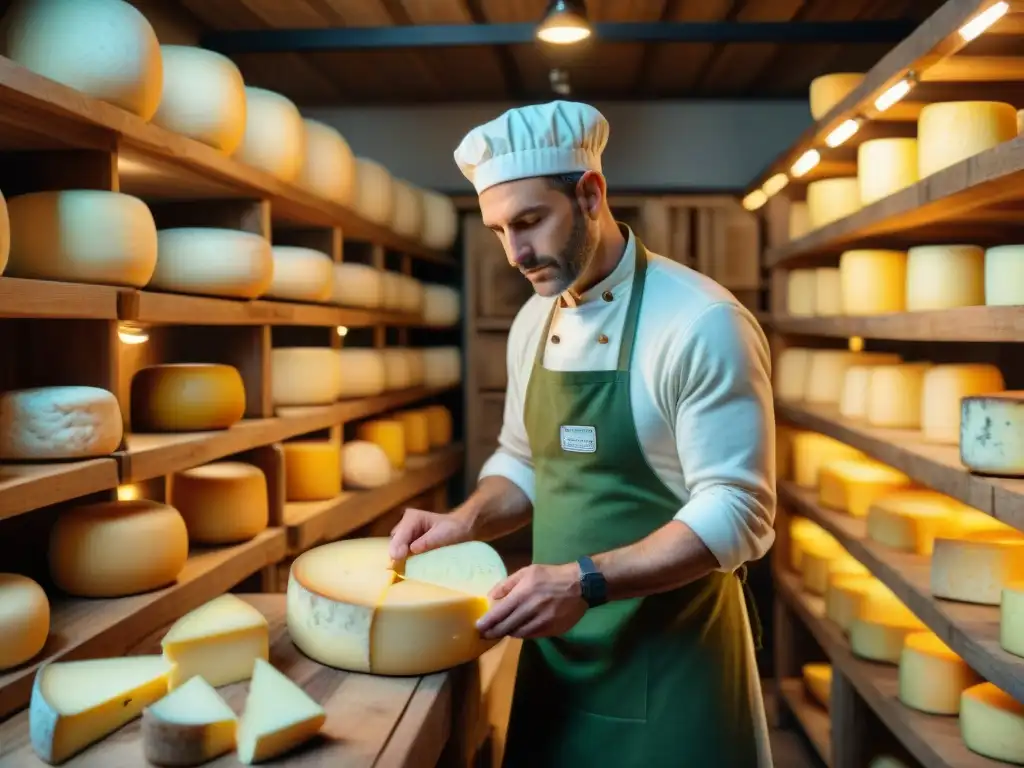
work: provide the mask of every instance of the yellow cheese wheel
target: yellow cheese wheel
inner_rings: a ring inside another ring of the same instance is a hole
[[[194,364],[167,364],[143,367],[132,377],[130,398],[132,429],[138,432],[183,432],[225,429],[238,422],[245,415],[246,397],[244,384],[238,370],[228,365],[198,363]]]
[[[429,419],[425,412],[418,410],[408,410],[395,413],[392,417],[401,423],[405,439],[405,451],[407,455],[425,454],[430,451]]]
[[[1006,651],[1020,657],[1024,657],[1024,580],[1005,585],[1002,591],[1000,613],[1000,645]]]
[[[1007,306],[1024,305],[1024,245],[1004,245],[990,248],[985,252],[985,304],[992,306]]]
[[[807,201],[811,228],[816,229],[853,214],[860,209],[861,205],[858,181],[855,176],[816,180],[807,185]]]
[[[926,556],[931,556],[936,537],[955,537],[961,529],[964,511],[970,509],[956,500],[934,491],[922,489],[904,489],[876,498],[869,507],[867,518],[867,534],[870,539],[884,546],[900,551]]]
[[[961,399],[969,396],[1002,391],[1006,386],[999,368],[989,364],[947,364],[933,366],[925,373],[922,394],[921,427],[924,439],[929,442],[951,445],[957,445],[960,437]]]
[[[48,552],[50,574],[56,586],[68,594],[83,597],[120,597],[155,590],[175,582],[187,560],[189,548],[188,533],[182,515],[172,506],[140,498],[133,501],[111,501],[71,506],[62,512],[51,529]]]
[[[918,161],[917,140],[913,138],[882,138],[863,142],[858,148],[857,164],[860,195],[862,205],[868,205],[915,183],[918,179]]]
[[[343,205],[351,205],[355,195],[355,159],[349,144],[336,129],[320,121],[304,118],[303,122],[304,134],[304,149],[301,167],[296,183],[325,198]]]
[[[991,759],[1020,765],[1024,763],[1024,705],[992,683],[984,682],[966,689],[961,696],[959,723],[964,744],[972,751]]]
[[[372,489],[386,485],[394,476],[394,471],[386,451],[375,443],[367,440],[354,440],[345,443],[342,448],[343,488],[348,489]]]
[[[275,406],[298,406],[327,405],[337,400],[342,389],[343,374],[341,358],[336,350],[329,347],[281,347],[272,349],[271,362],[271,379],[272,401]]]
[[[374,443],[383,449],[392,467],[399,470],[404,468],[406,461],[406,445],[403,425],[401,421],[394,419],[374,419],[360,423],[356,431],[357,439]]]
[[[898,666],[906,636],[927,629],[922,621],[906,606],[896,598],[887,596],[869,600],[862,610],[862,615],[853,621],[850,628],[850,639],[851,649],[857,657]]]
[[[809,211],[806,201],[794,201],[790,203],[788,223],[788,236],[791,241],[799,239],[808,233],[811,229]]]
[[[310,501],[330,499],[340,495],[342,484],[341,447],[339,443],[323,440],[295,440],[282,443],[285,468],[285,489],[287,501]]]
[[[977,674],[932,631],[910,633],[905,639],[899,663],[899,698],[902,703],[913,709],[936,715],[954,715],[959,712],[962,692],[981,681]]]
[[[44,647],[49,633],[50,623],[50,605],[46,593],[38,583],[24,575],[11,573],[0,573],[0,634],[3,638],[0,648],[0,671],[19,666],[35,657]]]
[[[826,616],[840,627],[844,633],[849,633],[854,621],[862,617],[873,602],[896,599],[895,594],[881,581],[869,573],[855,573],[853,574],[839,574],[829,579],[825,596]]]
[[[960,307],[981,305],[985,304],[984,252],[981,247],[970,245],[927,245],[909,248],[907,258],[906,311],[940,310]]]
[[[898,429],[920,429],[924,377],[931,364],[926,362],[914,362],[891,365],[880,365],[872,367],[867,412],[867,422],[873,426]]]
[[[918,149],[918,174],[921,179],[1017,136],[1016,109],[1010,104],[992,101],[960,101],[927,104],[920,112],[917,125]]]
[[[773,388],[775,396],[781,400],[791,402],[798,402],[804,399],[806,382],[811,359],[811,349],[795,347],[784,348],[778,355],[773,366]]]
[[[431,405],[422,409],[427,416],[430,445],[432,449],[447,446],[452,442],[453,432],[453,420],[451,412],[442,405]]]
[[[854,517],[863,518],[867,516],[870,505],[878,498],[890,492],[910,486],[912,482],[907,475],[880,462],[870,459],[846,459],[825,463],[819,470],[819,499],[822,505],[845,512]]]
[[[185,520],[191,542],[201,544],[228,544],[249,540],[267,528],[269,517],[269,502],[266,478],[262,470],[251,464],[235,461],[219,461],[179,472],[173,475],[171,485],[171,501]]]
[[[806,488],[817,488],[819,483],[819,474],[822,466],[834,460],[863,458],[864,454],[859,450],[828,436],[808,431],[799,433],[793,437],[793,456],[794,480],[800,486]]]
[[[806,402],[838,406],[841,400],[847,370],[854,365],[872,365],[893,364],[899,362],[899,356],[890,353],[862,352],[834,349],[816,349],[811,351],[804,396]]]
[[[866,420],[870,393],[871,373],[874,366],[880,364],[891,364],[889,363],[874,363],[853,365],[846,369],[843,380],[839,406],[840,414],[845,418],[853,420]]]
[[[305,127],[302,116],[294,103],[282,94],[262,88],[246,86],[246,123],[242,141],[234,155],[236,159],[274,176],[283,181],[291,182],[297,179],[301,171],[306,150],[305,143]]]
[[[790,567],[799,574],[802,569],[803,553],[808,546],[813,546],[814,541],[831,541],[836,547],[839,543],[826,531],[820,526],[809,519],[798,516],[793,516],[790,521],[789,531],[790,539]]]
[[[801,577],[803,588],[812,594],[822,596],[826,594],[831,579],[845,575],[865,575],[869,573],[866,567],[850,554],[837,542],[819,539],[805,543],[801,561]]]
[[[977,533],[954,539],[936,538],[932,557],[931,578],[931,594],[936,597],[963,602],[987,605],[1000,605],[1002,589],[1007,585],[1024,580],[1024,533],[1011,529],[1004,533],[1000,532]]]
[[[826,709],[829,709],[832,677],[832,665],[825,663],[810,663],[802,666],[802,676],[806,690],[811,696]]]
[[[816,298],[815,294],[816,286],[816,275],[814,269],[796,269],[789,271],[788,276],[786,293],[787,313],[792,316],[811,316],[815,315]]]
[[[815,316],[833,316],[842,314],[842,300],[840,276],[838,268],[830,267],[824,267],[815,269],[814,312]]]
[[[906,287],[907,255],[904,251],[869,249],[857,249],[844,252],[840,258],[840,276],[843,313],[849,315],[873,315],[905,311],[906,306]]]
[[[863,73],[841,72],[818,76],[811,81],[809,93],[810,108],[813,119],[818,121],[857,87],[861,84],[865,76]]]

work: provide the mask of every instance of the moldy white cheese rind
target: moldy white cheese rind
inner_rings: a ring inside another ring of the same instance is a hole
[[[105,389],[81,386],[57,386],[0,392],[0,460],[32,460],[83,459],[109,455],[119,447],[124,432],[120,407],[114,395]]]
[[[975,395],[1002,391],[1006,386],[999,368],[989,364],[945,364],[931,367],[925,374],[923,384],[921,418],[922,435],[927,442],[952,445],[957,445],[960,437],[961,404],[962,398]]]
[[[1024,390],[965,397],[961,400],[960,440],[959,445],[961,462],[972,471],[999,476],[1024,477]]]
[[[46,593],[36,581],[20,574],[0,573],[0,636],[5,640],[0,646],[0,671],[19,666],[35,657],[44,647],[49,633],[50,623],[50,605]]]

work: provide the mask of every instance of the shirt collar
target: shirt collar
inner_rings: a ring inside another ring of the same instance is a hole
[[[606,291],[610,291],[614,294],[624,284],[628,284],[632,279],[635,268],[636,243],[634,234],[630,228],[623,226],[623,232],[626,236],[626,245],[618,263],[615,268],[609,275],[582,294],[578,300],[573,297],[568,290],[561,294],[562,306],[570,308],[576,308],[600,298]]]

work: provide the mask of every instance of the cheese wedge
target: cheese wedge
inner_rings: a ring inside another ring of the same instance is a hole
[[[832,665],[825,663],[810,663],[802,666],[802,675],[805,686],[810,695],[827,710],[829,708],[832,677]]]
[[[197,766],[233,750],[235,746],[237,719],[233,710],[207,681],[199,676],[195,676],[166,696],[143,710],[141,727],[144,755],[149,762],[159,766]]]
[[[906,637],[899,664],[899,698],[907,706],[930,714],[953,715],[959,712],[962,691],[982,681],[977,674],[932,631],[912,633]]]
[[[258,659],[255,664],[248,695],[238,731],[238,760],[244,764],[249,765],[271,759],[288,751],[315,736],[327,718],[324,708],[287,677],[266,661]]]
[[[267,619],[256,608],[230,593],[226,593],[187,613],[172,625],[161,641],[164,657],[175,666],[170,675],[170,689],[174,690],[197,674],[203,678],[214,687],[250,679],[256,658],[268,659],[269,653],[269,631]]]
[[[165,658],[156,655],[46,663],[37,670],[32,690],[29,713],[30,741],[35,752],[44,761],[53,765],[59,764],[139,716],[145,707],[155,702],[167,694],[171,666]]]

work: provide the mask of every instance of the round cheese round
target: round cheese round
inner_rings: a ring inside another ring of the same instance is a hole
[[[246,122],[242,141],[233,157],[287,182],[295,181],[302,168],[305,152],[305,128],[301,114],[293,102],[281,94],[265,89],[246,86]]]
[[[408,183],[399,179],[394,179],[394,203],[390,223],[391,229],[397,234],[411,240],[417,241],[421,238],[424,218],[424,211],[422,197],[418,190]]]
[[[1024,534],[1008,527],[1006,532],[977,533],[954,539],[936,538],[931,563],[931,595],[941,598],[984,605],[1000,605],[1002,588],[1018,581],[1024,581]]]
[[[872,315],[901,312],[906,310],[906,288],[907,254],[903,251],[871,249],[855,249],[843,253],[840,258],[840,276],[843,313],[849,315]]]
[[[862,452],[829,436],[813,432],[805,431],[793,435],[792,446],[794,481],[800,486],[806,488],[817,488],[819,483],[819,473],[822,466],[832,461],[847,459],[857,459],[865,456]]]
[[[933,366],[926,371],[923,383],[921,418],[921,428],[924,439],[929,442],[951,445],[957,445],[960,437],[961,399],[973,395],[1000,392],[1006,387],[1000,369],[990,364],[945,364]]]
[[[425,360],[422,348],[403,348],[403,352],[406,358],[409,372],[410,387],[420,387],[424,386],[425,378]]]
[[[171,480],[171,501],[180,512],[187,526],[189,539],[192,543],[212,545],[237,543],[253,538],[268,526],[269,508],[267,483],[263,471],[254,465],[236,461],[220,461],[175,473]]]
[[[405,455],[415,455],[429,453],[430,447],[429,420],[427,414],[420,410],[407,410],[394,413],[393,418],[401,423],[405,441]]]
[[[390,270],[385,270],[381,272],[381,307],[387,310],[394,311],[401,311],[401,306],[402,290],[401,286],[403,277],[400,273]]]
[[[356,177],[355,158],[348,143],[336,129],[322,122],[307,118],[303,120],[304,134],[304,147],[302,163],[297,182],[315,194],[342,205],[351,205],[356,193]]]
[[[420,281],[410,276],[402,274],[397,284],[398,293],[397,308],[404,313],[419,316],[423,314],[425,297],[424,286]]]
[[[442,405],[430,405],[422,409],[428,418],[429,436],[431,448],[437,448],[446,446],[451,443],[453,434],[453,420],[451,412]]]
[[[356,430],[356,436],[358,440],[374,443],[384,451],[393,469],[401,470],[405,467],[406,459],[406,442],[402,421],[392,418],[385,419],[373,419],[360,423]]]
[[[872,502],[867,514],[867,535],[872,541],[899,551],[931,557],[936,537],[948,538],[957,536],[961,528],[960,521],[966,506],[952,498],[931,490],[917,489],[904,490],[888,493]]]
[[[383,351],[370,348],[351,348],[340,349],[339,356],[341,361],[342,375],[341,387],[339,398],[351,398],[370,397],[382,394],[386,391],[386,372]]]
[[[787,278],[786,298],[787,308],[787,313],[792,316],[814,316],[816,306],[816,273],[814,269],[795,269],[789,271]]]
[[[971,751],[994,760],[1017,764],[1024,764],[1024,705],[990,682],[982,682],[963,691],[961,695],[959,722],[963,742]]]
[[[383,165],[369,158],[359,157],[356,161],[356,177],[357,181],[355,201],[356,211],[364,218],[377,225],[386,226],[390,223],[394,206],[394,196],[393,177]]]
[[[357,263],[335,263],[333,267],[333,286],[331,298],[332,303],[344,306],[367,308],[377,308],[382,306],[383,298],[383,283],[384,279],[382,270],[369,265]]]
[[[819,702],[824,708],[828,709],[830,701],[830,696],[832,677],[832,666],[827,663],[811,663],[802,665],[802,676],[805,688],[814,700]]]
[[[838,405],[841,398],[843,384],[846,370],[858,361],[858,353],[837,349],[811,350],[804,393],[806,402]]]
[[[58,588],[70,595],[95,598],[121,597],[155,590],[174,583],[188,559],[189,539],[185,522],[176,508],[154,501],[140,499],[129,501],[109,501],[73,506],[62,512],[51,530],[48,553],[50,575]]]
[[[802,559],[804,550],[808,541],[820,539],[836,541],[833,537],[816,523],[808,519],[794,514],[790,520],[789,531],[791,543],[790,552],[790,566],[795,572],[800,573],[802,568]]]
[[[1003,245],[990,248],[985,252],[985,304],[992,306],[1009,306],[1024,305],[1024,245]],[[2,251],[0,251],[0,264],[2,264]]]
[[[381,351],[383,359],[385,374],[385,388],[390,391],[406,389],[412,385],[412,380],[409,360],[404,349],[396,348],[388,348]]]
[[[835,106],[839,103],[862,82],[865,76],[863,73],[844,73],[840,72],[818,76],[811,81],[809,92],[810,110],[814,120],[819,120],[823,117]]]
[[[841,286],[839,268],[825,267],[814,269],[815,282],[814,295],[814,316],[833,316],[843,314]]]
[[[917,128],[918,150],[918,174],[921,179],[1017,136],[1016,110],[1012,104],[993,101],[959,101],[931,103],[923,107],[918,117]]]
[[[806,193],[811,229],[816,229],[852,214],[859,210],[861,206],[858,178],[854,177],[841,177],[818,180],[808,183]]]
[[[68,459],[82,459],[109,455],[119,448],[124,433],[120,407],[115,396],[107,390],[83,386],[55,386],[0,392],[0,460],[24,461]]]
[[[310,248],[278,245],[272,247],[273,269],[272,281],[264,296],[270,298],[289,301],[306,302],[324,302],[330,299],[333,291],[334,281],[333,260],[326,254]]]
[[[916,182],[918,170],[917,143],[916,138],[881,138],[863,142],[858,148],[857,165],[861,204],[867,205],[890,195]]]
[[[976,472],[998,476],[1024,477],[1024,391],[1006,391],[996,394],[974,395],[961,399],[960,459],[964,466]]]
[[[843,575],[867,575],[869,570],[833,540],[818,539],[806,542],[803,549],[801,564],[802,584],[805,590],[815,595],[824,596],[832,579]]]
[[[805,201],[792,201],[790,204],[788,218],[788,237],[790,241],[799,239],[806,235],[811,229],[808,205]]]
[[[260,235],[239,230],[199,227],[162,229],[158,233],[159,258],[147,288],[151,290],[247,299],[254,299],[264,294],[273,282],[274,262],[270,243]]]
[[[132,378],[130,397],[132,430],[140,432],[187,432],[225,429],[237,423],[245,414],[246,396],[244,383],[237,369],[229,365],[200,363],[154,365],[141,368]]]
[[[981,247],[970,245],[929,245],[910,248],[907,254],[906,311],[940,310],[968,306],[984,305],[985,301],[984,284],[984,252]]]
[[[962,691],[980,682],[979,676],[932,631],[910,633],[906,636],[899,663],[899,697],[901,702],[910,708],[935,715],[954,715],[959,713]]]
[[[311,501],[332,499],[340,494],[342,485],[341,445],[335,442],[324,440],[295,440],[282,443],[285,469],[286,501]]]
[[[0,646],[0,671],[19,666],[35,657],[43,649],[49,633],[51,612],[48,598],[41,586],[29,577],[12,573],[0,573],[0,634],[5,640]]]
[[[422,232],[423,242],[428,248],[440,251],[445,251],[451,248],[454,243],[458,233],[458,215],[454,202],[447,196],[428,190],[422,190],[422,201],[424,209],[424,220]]]
[[[376,444],[365,440],[356,440],[345,443],[342,448],[343,488],[348,489],[373,489],[387,484],[392,479],[393,473],[391,463],[383,448]]]
[[[1000,646],[1008,652],[1020,657],[1024,657],[1024,580],[1004,586],[1001,597],[1000,614]]]
[[[871,603],[889,599],[895,600],[895,594],[880,580],[868,573],[856,573],[852,574],[839,574],[829,580],[825,596],[826,616],[840,627],[844,633],[849,633],[854,621],[862,617]]]
[[[449,286],[431,283],[426,283],[424,287],[423,324],[429,327],[452,327],[458,324],[461,316],[461,296],[457,290]]]
[[[895,597],[891,598],[886,597],[875,600],[869,600],[863,608],[861,616],[854,620],[850,627],[850,639],[851,649],[856,657],[898,666],[906,636],[927,629],[923,622],[905,605]]]
[[[844,376],[839,406],[840,414],[845,418],[856,420],[862,420],[866,418],[870,381],[871,365],[854,365],[847,368]]]
[[[787,347],[778,353],[774,368],[773,387],[775,396],[783,401],[798,402],[804,399],[807,376],[811,358],[811,349],[796,347]]]
[[[452,346],[423,348],[424,368],[424,385],[433,388],[444,388],[458,385],[462,379],[462,361],[460,348]]]
[[[342,388],[342,364],[337,350],[327,347],[287,347],[273,349],[271,358],[272,398],[274,406],[298,406],[330,404],[337,400]]]
[[[198,46],[162,45],[163,84],[159,107],[151,120],[154,124],[189,137],[220,150],[228,155],[233,154],[242,141],[246,120],[246,98],[244,81],[240,71],[233,61],[222,54]]]
[[[867,422],[873,426],[896,429],[919,429],[921,424],[922,401],[924,378],[932,364],[925,362],[915,362],[872,366],[867,411]]]
[[[23,194],[7,200],[10,229],[10,253],[5,272],[6,276],[81,283],[104,284],[139,288],[148,284],[157,264],[157,232],[152,214],[144,202],[135,197],[114,192],[98,190],[66,190]]]

